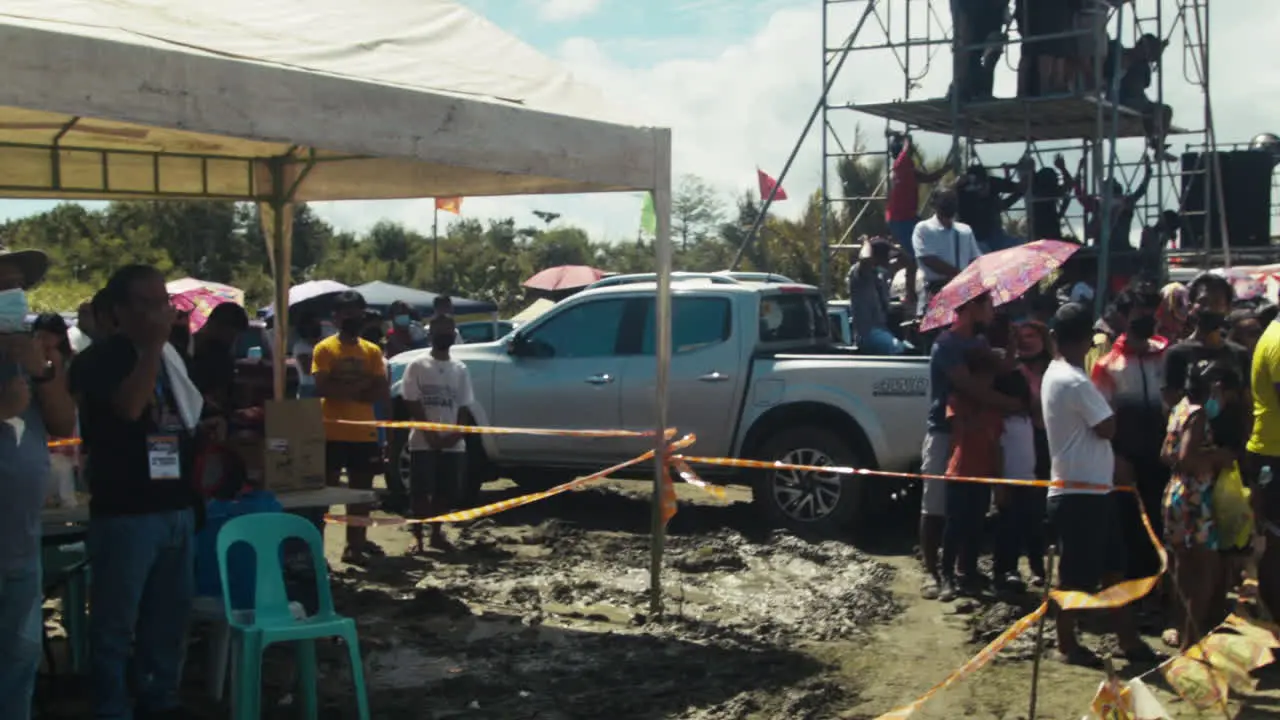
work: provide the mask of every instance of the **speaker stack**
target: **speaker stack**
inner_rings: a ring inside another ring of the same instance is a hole
[[[1184,153],[1181,160],[1183,173],[1181,187],[1184,216],[1182,247],[1187,250],[1205,248],[1204,237],[1208,236],[1210,249],[1222,249],[1220,214],[1225,214],[1231,248],[1265,248],[1271,245],[1271,200],[1274,168],[1278,157],[1266,147],[1256,149],[1216,152],[1222,179],[1221,193],[1211,186],[1206,203],[1205,183],[1214,171],[1212,153]],[[1219,207],[1220,195],[1225,207]]]

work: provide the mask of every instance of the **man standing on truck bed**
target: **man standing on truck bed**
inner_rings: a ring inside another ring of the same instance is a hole
[[[918,313],[923,314],[931,298],[953,278],[982,255],[972,230],[969,226],[956,220],[959,204],[958,196],[954,187],[943,187],[938,189],[933,198],[934,216],[917,224],[912,235],[912,244],[924,283],[924,291],[920,298]]]
[[[986,348],[985,330],[994,313],[991,296],[984,294],[957,308],[955,324],[935,341],[930,356],[930,406],[926,432],[922,447],[922,472],[927,475],[942,475],[946,472],[951,443],[950,422],[946,414],[951,391],[963,393],[978,404],[989,406],[1004,412],[1017,412],[1024,409],[1019,401],[997,392],[988,385],[976,381],[970,373],[965,358],[974,350]],[[919,540],[926,577],[921,587],[922,598],[931,599],[939,597],[941,578],[953,574],[955,568],[940,568],[939,553],[945,527],[947,480],[929,479],[924,482]]]

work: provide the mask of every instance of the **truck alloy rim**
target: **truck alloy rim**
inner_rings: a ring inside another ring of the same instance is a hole
[[[773,494],[778,507],[788,516],[796,520],[807,522],[819,520],[832,513],[839,501],[842,489],[841,477],[835,473],[820,473],[789,470],[775,470],[773,480]],[[785,464],[828,466],[834,463],[824,452],[807,448],[797,448],[788,452],[778,460]]]

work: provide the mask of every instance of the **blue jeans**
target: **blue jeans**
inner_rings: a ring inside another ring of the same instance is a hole
[[[981,547],[984,523],[991,501],[990,485],[965,482],[949,482],[946,488],[945,503],[945,526],[942,544],[942,571],[944,576],[951,577],[955,571],[958,559],[961,574],[973,579],[978,573],[977,560]]]
[[[94,718],[133,719],[129,688],[135,688],[139,707],[152,712],[178,708],[178,694],[188,621],[194,589],[194,514],[190,509],[142,515],[101,517],[90,519],[88,545],[91,568],[90,657]],[[131,669],[134,682],[130,683],[126,675]]]
[[[39,556],[35,556],[28,567],[0,572],[0,718],[7,720],[31,720],[34,688],[42,650],[42,569]]]
[[[858,349],[860,353],[874,355],[900,355],[904,353],[906,346],[904,342],[892,334],[889,330],[882,328],[875,328],[865,334],[860,334],[858,338]]]

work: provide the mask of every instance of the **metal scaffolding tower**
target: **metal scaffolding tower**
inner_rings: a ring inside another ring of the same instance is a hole
[[[822,94],[793,154],[798,153],[815,118],[821,127],[822,179],[822,291],[831,293],[830,252],[849,247],[845,235],[856,223],[831,223],[832,217],[858,218],[881,207],[887,196],[890,158],[879,135],[849,136],[853,112],[883,120],[884,130],[949,135],[956,169],[983,154],[1034,157],[1038,166],[1048,166],[1056,152],[1080,156],[1086,167],[1087,191],[1102,199],[1101,237],[1097,239],[1100,279],[1107,277],[1107,251],[1113,242],[1128,243],[1128,238],[1109,238],[1110,177],[1129,185],[1140,171],[1143,152],[1125,145],[1144,142],[1147,133],[1141,112],[1107,100],[1101,89],[1117,78],[1104,78],[1102,61],[1095,63],[1090,90],[1035,97],[1001,97],[963,102],[958,93],[942,96],[960,54],[969,50],[1000,47],[1005,58],[995,72],[1005,77],[1014,72],[1025,40],[1012,31],[1019,23],[1007,23],[1008,38],[956,48],[948,0],[822,0]],[[1162,128],[1169,138],[1184,137],[1188,153],[1200,149],[1204,161],[1189,169],[1170,159],[1153,163],[1150,188],[1134,216],[1153,221],[1164,209],[1179,211],[1186,226],[1206,210],[1191,211],[1181,187],[1193,185],[1205,195],[1197,207],[1209,208],[1222,201],[1210,93],[1209,50],[1209,0],[1129,0],[1111,7],[1106,40],[1130,47],[1147,32],[1169,42],[1147,95],[1160,106],[1172,95],[1181,100],[1173,109],[1174,127]],[[832,177],[841,161],[867,162],[874,159],[885,164],[884,183],[867,196],[844,197]],[[901,74],[901,93],[896,99],[848,97],[837,80],[848,62],[859,74]],[[1067,225],[1084,237],[1078,216],[1068,215]],[[1083,38],[1088,30],[1071,30],[1055,37]],[[1209,257],[1209,232],[1196,243]],[[1224,240],[1221,256],[1230,263],[1229,243]],[[1202,182],[1188,182],[1195,175],[1203,175]]]

